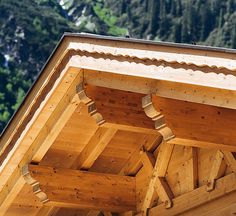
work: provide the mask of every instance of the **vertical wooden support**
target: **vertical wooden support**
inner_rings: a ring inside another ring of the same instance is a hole
[[[187,165],[186,178],[188,187],[188,191],[191,191],[198,187],[198,149],[195,147],[190,147],[191,153],[190,159],[187,161]]]
[[[224,155],[224,159],[227,165],[228,166],[229,166],[232,171],[235,172],[236,172],[236,160],[232,153],[227,151],[222,151],[223,155]]]
[[[210,173],[210,175],[207,182],[207,191],[212,191],[214,189],[215,185],[215,180],[219,178],[219,174],[221,170],[222,161],[224,156],[222,152],[219,150],[218,150],[215,156],[212,167]]]
[[[164,204],[165,204],[166,208],[170,208],[172,205],[173,194],[168,184],[165,179],[165,177],[168,166],[172,153],[174,145],[163,142],[161,145],[160,149],[155,165],[153,169],[153,173],[148,186],[141,211],[146,215],[148,208],[150,208],[152,204],[154,192],[156,191],[159,197]],[[152,165],[152,161],[148,162],[149,166]],[[146,160],[151,157],[146,156]]]
[[[171,139],[174,138],[174,134],[170,128],[166,126],[166,123],[163,115],[155,109],[152,100],[152,95],[150,94],[142,98],[142,106],[147,116],[151,118],[155,123],[155,128],[162,136],[162,142],[158,156],[155,165],[153,166],[153,162],[147,153],[143,158],[143,162],[147,164],[148,159],[149,161],[149,167],[153,168],[153,173],[146,193],[141,211],[146,216],[148,208],[152,206],[154,192],[156,191],[161,201],[165,204],[166,208],[170,208],[172,205],[172,200],[174,196],[165,178],[166,173],[167,169],[172,153],[174,145],[166,143]]]

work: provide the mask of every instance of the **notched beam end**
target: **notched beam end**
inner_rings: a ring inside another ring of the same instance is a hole
[[[102,115],[98,112],[94,101],[87,96],[84,87],[84,83],[82,82],[76,86],[76,91],[81,102],[85,104],[88,108],[88,112],[91,117],[95,119],[96,123],[96,124],[101,125],[104,123],[105,123],[105,121]]]
[[[26,165],[22,167],[22,172],[21,170],[24,180],[25,180],[27,184],[29,184],[32,188],[33,193],[38,197],[40,201],[44,204],[48,202],[49,202],[49,200],[46,193],[43,192],[40,187],[40,183],[31,176],[29,169],[29,165],[27,163]]]
[[[153,95],[149,94],[142,98],[142,106],[146,115],[154,121],[155,121],[155,128],[162,136],[164,141],[167,141],[175,137],[172,131],[169,127],[167,127],[164,116],[161,112],[158,112],[154,106],[153,102],[152,101],[152,96]]]
[[[174,138],[175,136],[172,131],[169,127],[165,127],[163,128],[158,131],[162,136],[164,141],[166,141],[166,142]]]
[[[154,121],[155,121],[160,118],[161,115],[162,117],[161,113],[156,110],[153,104],[152,100],[152,96],[150,94],[145,96],[142,99],[142,108],[143,108],[146,115]]]

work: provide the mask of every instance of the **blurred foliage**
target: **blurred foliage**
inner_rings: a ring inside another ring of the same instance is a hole
[[[236,4],[235,0],[227,0],[223,1],[219,0],[23,0],[19,1],[13,0],[0,0],[0,132],[14,112],[19,106],[32,83],[38,75],[41,68],[64,32],[87,32],[105,35],[120,36],[125,36],[128,32],[132,37],[162,41],[170,41],[180,43],[194,43],[215,46],[219,46],[232,48],[236,48]]]

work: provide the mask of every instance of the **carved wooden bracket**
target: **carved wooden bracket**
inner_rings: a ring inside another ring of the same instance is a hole
[[[88,112],[92,118],[93,117],[96,121],[96,123],[99,125],[101,125],[106,122],[105,121],[100,113],[98,113],[96,106],[94,101],[87,96],[85,91],[84,88],[84,84],[82,81],[80,84],[76,86],[76,91],[78,95],[80,100],[88,107]]]
[[[169,127],[167,127],[165,122],[164,115],[162,115],[162,113],[157,111],[153,104],[152,100],[152,96],[153,95],[149,94],[142,98],[142,106],[146,115],[150,118],[155,122],[155,129],[157,129],[159,133],[163,136],[164,141],[167,141],[175,137],[172,131]]]
[[[43,192],[40,187],[40,183],[33,178],[32,177],[29,171],[29,169],[28,164],[26,165],[22,168],[22,173],[24,180],[25,178],[26,183],[32,186],[33,192],[40,200],[43,204],[49,202],[49,200],[46,194],[46,193]]]

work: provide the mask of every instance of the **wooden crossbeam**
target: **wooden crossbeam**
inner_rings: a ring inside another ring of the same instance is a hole
[[[211,169],[209,177],[207,181],[207,191],[209,191],[213,190],[215,186],[215,182],[220,176],[222,169],[226,168],[224,167],[222,167],[222,163],[223,159],[224,156],[222,152],[218,150],[214,158],[213,164]]]
[[[34,193],[36,194],[45,205],[60,207],[80,208],[119,212],[129,210],[136,210],[135,185],[135,178],[133,177],[96,173],[76,170],[56,168],[36,165],[28,165],[28,169],[24,168],[23,175],[27,183],[29,183],[33,188]]]
[[[166,216],[183,215],[184,212],[189,211],[193,209],[197,209],[199,206],[203,205],[207,205],[212,202],[224,196],[226,197],[236,191],[236,177],[235,173],[233,173],[228,175],[217,180],[216,179],[215,185],[215,189],[209,192],[206,189],[206,185],[200,187],[192,191],[179,196],[173,199],[173,207],[168,209],[166,209],[164,204],[161,204],[157,206],[150,209],[149,211],[149,215],[152,216],[160,215],[162,216]],[[231,197],[230,201],[234,203],[234,201]],[[224,205],[228,204],[224,202]],[[215,208],[215,206],[212,207]],[[221,203],[220,199],[219,200]]]
[[[120,173],[122,175],[133,175],[133,176],[137,174],[137,172],[141,169],[142,165],[140,154],[140,150],[138,150],[136,151],[132,154],[130,158],[121,170]]]
[[[148,208],[150,208],[153,200],[153,197],[155,190],[161,199],[165,204],[166,208],[171,207],[173,195],[167,183],[164,179],[163,177],[165,176],[168,166],[172,153],[174,146],[170,144],[163,142],[160,147],[160,149],[155,165],[153,169],[153,173],[149,183],[148,188],[146,192],[143,204],[141,211],[145,214],[146,214]],[[152,165],[152,162],[148,163]]]

